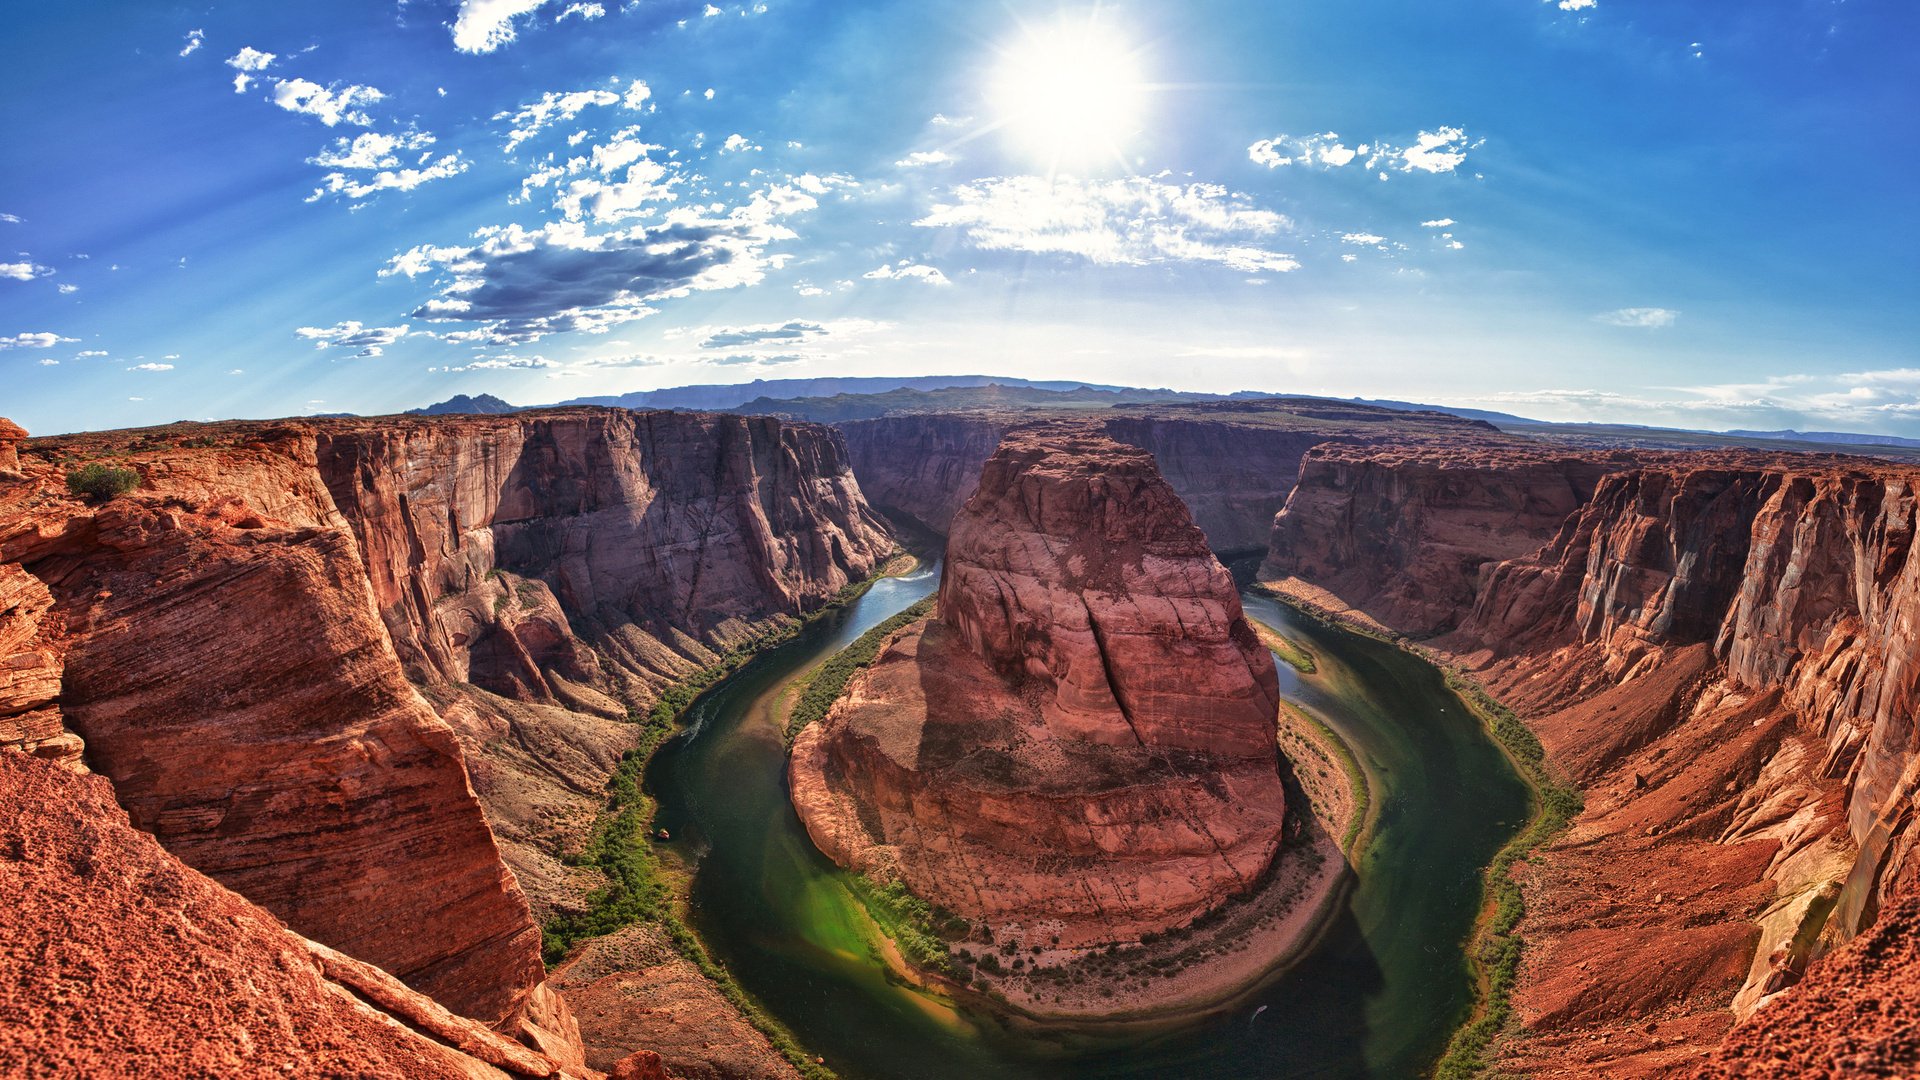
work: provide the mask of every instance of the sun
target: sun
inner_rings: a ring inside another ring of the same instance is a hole
[[[1146,113],[1147,88],[1139,62],[1139,52],[1111,28],[1089,19],[1064,19],[1052,25],[1023,27],[1019,36],[1002,50],[988,87],[997,123],[1023,151],[1057,168],[1124,159],[1126,145],[1141,129]]]

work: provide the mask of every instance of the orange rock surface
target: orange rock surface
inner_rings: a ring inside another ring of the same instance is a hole
[[[1528,956],[1515,1000],[1523,1025],[1501,1065],[1539,1075],[1661,1076],[1713,1045],[1731,1022],[1806,970],[1827,909],[1840,899],[1825,940],[1845,940],[1916,873],[1907,821],[1916,784],[1914,717],[1920,702],[1920,569],[1913,559],[1917,472],[1891,463],[1825,456],[1724,452],[1568,452],[1507,445],[1469,448],[1431,445],[1378,449],[1323,447],[1310,453],[1275,530],[1263,577],[1422,638],[1527,717],[1555,765],[1586,791],[1586,811],[1526,876]]]
[[[1278,696],[1273,662],[1244,620],[1234,585],[1149,455],[1076,425],[1049,425],[1011,431],[985,467],[978,489],[952,526],[936,619],[898,633],[828,716],[797,739],[790,768],[795,803],[817,845],[842,865],[901,876],[916,894],[996,928],[1019,922],[1071,948],[1123,941],[1184,924],[1259,883],[1275,857],[1285,813],[1273,732]]]
[[[0,751],[0,904],[7,911],[7,932],[0,936],[0,1076],[347,1076],[415,1080],[419,1078],[598,1077],[577,1062],[558,1061],[449,1011],[392,976],[287,930],[273,915],[181,863],[146,834],[133,829],[103,776],[81,776],[22,754]]]

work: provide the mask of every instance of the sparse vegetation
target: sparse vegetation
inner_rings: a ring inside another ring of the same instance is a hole
[[[98,501],[106,501],[131,491],[139,486],[141,478],[138,472],[130,468],[110,466],[100,462],[92,462],[69,471],[66,475],[67,487],[74,495]]]
[[[928,597],[870,629],[845,649],[831,657],[810,674],[804,691],[790,713],[786,734],[789,743],[808,725],[824,717],[841,695],[854,673],[872,663],[885,639],[906,625],[927,615],[932,609],[934,598]]]

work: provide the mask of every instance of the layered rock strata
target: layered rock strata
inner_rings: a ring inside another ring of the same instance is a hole
[[[490,1078],[598,1077],[575,1055],[549,1056],[453,1013],[379,969],[289,931],[273,915],[185,865],[130,823],[104,777],[79,775],[18,753],[0,751],[0,900],[9,915],[0,946],[0,1073],[9,1076],[340,1076],[480,1080]]]
[[[1638,453],[1602,454],[1321,447],[1303,464],[1301,484],[1276,522],[1264,575],[1295,596],[1422,637],[1527,717],[1558,767],[1587,791],[1587,810],[1528,877],[1530,958],[1515,999],[1524,1025],[1504,1064],[1523,1071],[1597,1067],[1618,1075],[1651,1075],[1674,1067],[1802,974],[1817,954],[1870,924],[1879,905],[1913,884],[1911,812],[1917,774],[1914,750],[1920,575],[1913,562],[1916,473],[1889,463],[1808,455]]]
[[[827,717],[796,740],[790,772],[795,803],[818,847],[843,865],[903,880],[917,895],[994,928],[1020,922],[1068,950],[1130,940],[1182,925],[1261,883],[1278,850],[1285,810],[1275,746],[1277,680],[1272,661],[1244,619],[1233,584],[1149,455],[1079,425],[1046,425],[1010,432],[985,467],[977,490],[952,525],[936,617],[893,636]]]
[[[758,419],[580,409],[495,417],[234,423],[76,436],[24,443],[16,478],[0,481],[0,744],[106,776],[134,821],[180,859],[264,907],[305,937],[392,973],[447,1007],[565,1059],[581,1047],[565,1001],[543,984],[535,914],[501,851],[541,890],[542,907],[575,902],[602,882],[556,857],[586,834],[602,805],[604,780],[638,735],[628,713],[648,708],[659,688],[825,602],[870,571],[892,547],[863,501],[832,430]],[[66,470],[104,459],[140,475],[136,491],[102,503],[66,491]]]
[[[1163,475],[1183,500],[1214,551],[1226,556],[1264,550],[1274,515],[1286,501],[1307,450],[1327,442],[1374,444],[1386,439],[1441,438],[1500,440],[1498,433],[1484,423],[1437,414],[1403,412],[1333,401],[1283,398],[1111,410],[1111,414],[1075,419],[1093,424],[1114,440],[1152,452]],[[973,493],[982,467],[1008,429],[1035,421],[1037,414],[1010,411],[889,416],[841,423],[853,468],[873,504],[942,535]]]

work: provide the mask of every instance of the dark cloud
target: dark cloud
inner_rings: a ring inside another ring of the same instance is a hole
[[[596,331],[649,313],[643,301],[693,287],[701,276],[733,262],[742,238],[725,226],[669,226],[586,247],[557,243],[547,235],[535,234],[528,245],[496,253],[480,247],[464,255],[456,285],[414,311],[413,317],[431,321],[485,323],[488,339],[498,342],[526,342],[548,334],[577,330]]]
[[[698,343],[703,348],[736,348],[771,342],[783,342],[798,341],[828,333],[828,328],[820,323],[791,321],[781,325],[726,328],[715,330]]]

